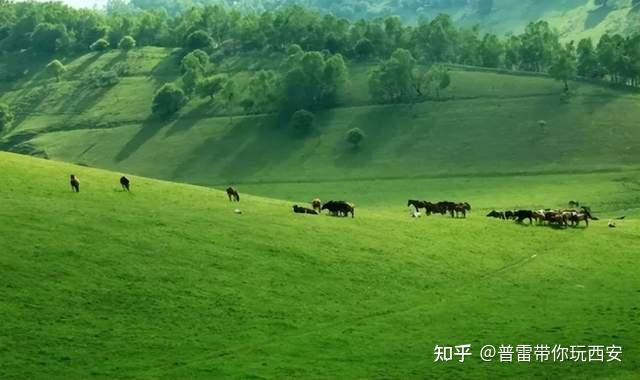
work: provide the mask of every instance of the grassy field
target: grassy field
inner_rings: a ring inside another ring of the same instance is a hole
[[[290,210],[292,202],[245,195],[239,205],[229,203],[222,191],[133,177],[133,193],[122,193],[117,182],[120,174],[0,152],[0,239],[3,248],[0,257],[0,343],[0,377],[4,379],[43,378],[453,378],[588,378],[635,379],[640,368],[640,320],[636,300],[640,291],[638,268],[640,225],[632,216],[611,230],[603,219],[587,228],[561,230],[524,226],[487,219],[476,209],[466,221],[440,217],[417,220],[409,219],[401,197],[411,194],[472,200],[482,208],[564,202],[569,194],[590,202],[599,216],[638,215],[638,172],[541,177],[364,182],[348,184],[359,204],[355,219],[293,215]],[[482,344],[615,344],[623,346],[622,363],[502,364],[481,362],[476,355],[464,363],[434,363],[434,345],[471,343],[476,351]],[[317,190],[303,185],[253,189],[279,199],[306,199],[343,184],[325,184]],[[81,179],[81,193],[72,194],[66,180],[72,172]],[[236,207],[242,208],[243,215],[233,214]]]

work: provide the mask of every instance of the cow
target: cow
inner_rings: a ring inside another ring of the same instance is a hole
[[[533,211],[529,210],[518,210],[513,212],[513,217],[516,221],[518,223],[523,223],[524,220],[527,219],[529,220],[529,224],[532,224],[533,216]]]
[[[73,193],[74,192],[79,193],[80,189],[80,183],[78,179],[75,175],[71,174],[70,177],[70,185]]]
[[[123,175],[120,179],[120,183],[122,188],[123,188],[123,191],[125,191],[129,192],[130,190],[130,180],[124,176]]]
[[[296,205],[294,205],[293,208],[294,213],[304,214],[317,215],[318,215],[318,212],[316,210],[303,207]]]

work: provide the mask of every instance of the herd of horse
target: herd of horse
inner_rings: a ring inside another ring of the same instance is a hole
[[[437,214],[444,215],[449,214],[453,218],[460,218],[458,217],[466,218],[467,213],[471,210],[471,205],[466,202],[460,202],[460,203],[448,201],[444,201],[433,203],[428,201],[412,200],[408,200],[407,207],[413,207],[418,213],[422,209],[424,209],[425,215],[429,216],[433,214]]]
[[[513,220],[518,223],[524,223],[527,219],[530,224],[536,223],[540,225],[547,225],[559,227],[579,226],[582,221],[588,226],[590,220],[598,220],[598,218],[592,215],[589,207],[585,206],[580,207],[579,202],[571,201],[568,209],[513,210],[503,211],[492,210],[486,217],[504,220]],[[467,213],[471,211],[471,205],[467,202],[454,202],[448,201],[432,202],[420,200],[408,200],[406,205],[412,209],[412,216],[416,217],[420,216],[423,209],[426,216],[435,215],[449,215],[453,218],[466,218]],[[320,215],[324,210],[328,210],[330,216],[346,217],[350,215],[354,218],[355,205],[346,201],[330,201],[323,204],[321,200],[316,198],[310,202],[311,208],[297,205],[293,205],[293,212],[299,214]],[[230,186],[226,191],[230,201],[239,202],[240,198],[238,191]]]
[[[494,210],[489,213],[487,217],[505,220],[513,220],[519,223],[523,223],[527,219],[531,225],[534,221],[541,225],[545,224],[558,227],[579,226],[582,221],[588,226],[590,220],[598,220],[598,218],[592,215],[589,207],[584,206],[579,208],[559,209],[522,210],[504,211],[498,211]]]

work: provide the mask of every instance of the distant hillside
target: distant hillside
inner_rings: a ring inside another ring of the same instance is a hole
[[[210,105],[208,99],[194,99],[174,118],[161,122],[151,115],[151,100],[156,89],[181,74],[171,49],[144,48],[123,56],[116,52],[101,54],[92,53],[67,63],[67,72],[60,82],[45,77],[8,88],[0,100],[21,106],[14,125],[5,136],[4,149],[46,156],[50,158],[166,179],[213,185],[247,182],[317,180],[360,178],[515,173],[565,172],[620,169],[640,163],[639,151],[633,148],[639,144],[640,96],[583,83],[573,83],[576,94],[568,101],[561,99],[561,84],[551,78],[462,71],[451,71],[452,86],[443,92],[441,101],[433,100],[411,105],[376,105],[371,103],[367,89],[368,64],[351,65],[349,85],[341,93],[336,107],[316,113],[317,121],[316,132],[304,138],[296,137],[286,123],[274,114],[242,115],[243,109],[237,104],[229,115],[225,109]],[[130,73],[115,85],[105,88],[86,87],[85,81],[89,73],[109,67],[117,62],[128,62]],[[272,60],[237,56],[221,66],[228,68],[242,93],[251,69],[273,66]],[[354,151],[345,141],[346,131],[356,126],[367,136],[360,150]]]

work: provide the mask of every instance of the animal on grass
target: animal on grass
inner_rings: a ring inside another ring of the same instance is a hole
[[[491,211],[491,212],[486,215],[486,217],[500,219],[504,220],[505,218],[506,220],[505,213],[505,212],[498,211],[494,210]]]
[[[129,192],[130,190],[130,181],[127,177],[123,176],[120,179],[120,183],[123,190]]]
[[[228,187],[226,190],[227,196],[228,194],[229,201],[232,201],[239,202],[240,200],[239,192],[234,188],[232,187]]]
[[[353,219],[354,215],[355,206],[349,202],[343,201],[329,201],[323,205],[321,210],[328,210],[330,213],[330,215],[337,216],[342,216],[347,217],[350,213]]]
[[[293,208],[294,213],[303,214],[317,215],[319,214],[316,210],[300,206],[296,205],[294,205]]]
[[[316,198],[317,199],[313,199],[311,203],[313,209],[320,213],[322,209],[322,203],[320,199]]]
[[[70,177],[70,185],[73,192],[79,193],[80,189],[80,183],[78,179],[75,175],[71,174]]]

